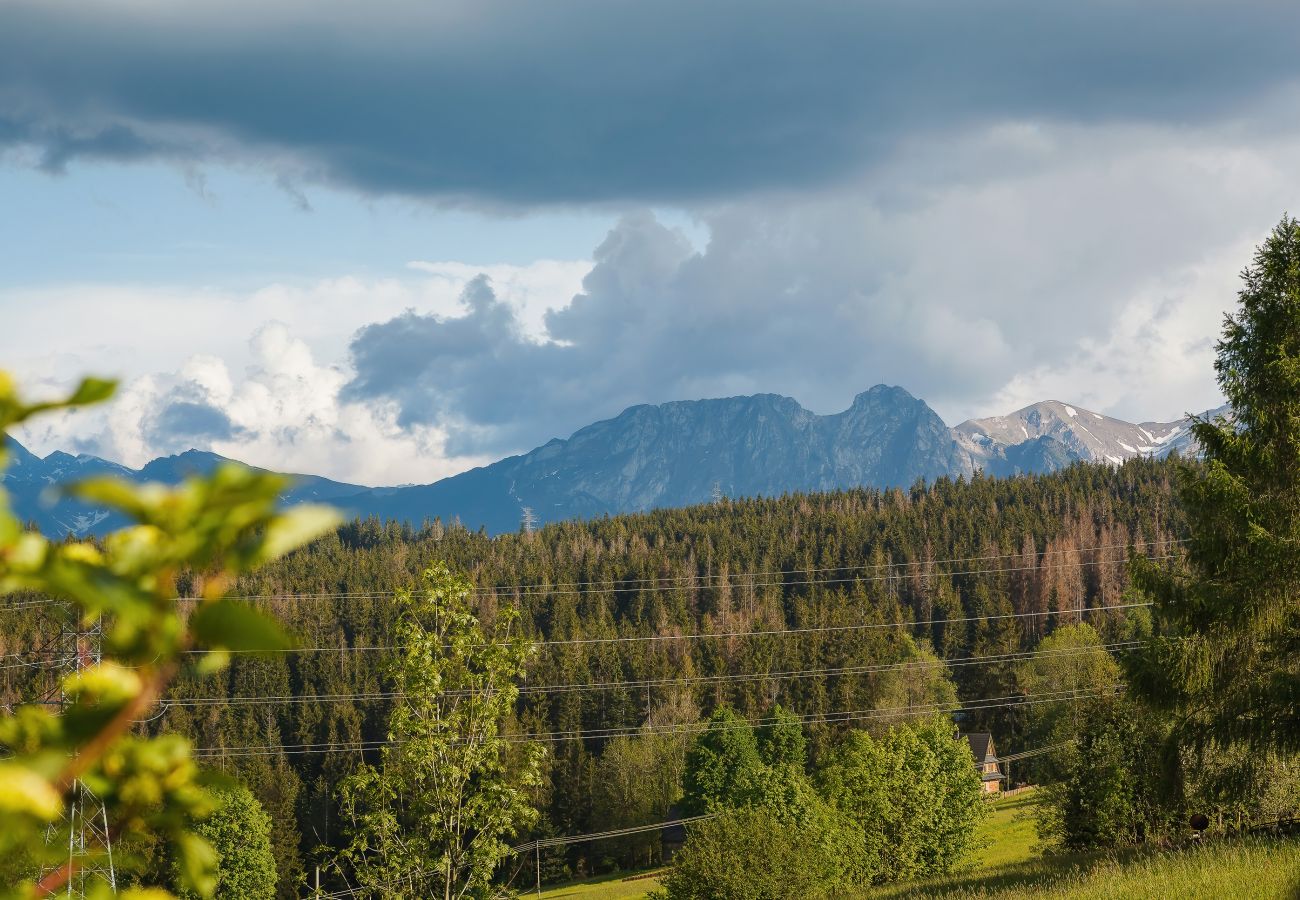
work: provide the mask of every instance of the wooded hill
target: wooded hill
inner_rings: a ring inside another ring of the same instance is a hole
[[[690,725],[724,702],[748,718],[762,718],[776,702],[809,720],[813,755],[833,728],[877,725],[951,702],[950,674],[960,702],[1015,696],[1014,659],[984,660],[1029,651],[1057,625],[1086,618],[1107,641],[1123,640],[1142,628],[1143,610],[1087,611],[1126,605],[1128,550],[1164,557],[1183,534],[1183,517],[1171,499],[1175,462],[1138,459],[1117,467],[1081,463],[1053,475],[940,481],[906,490],[861,490],[738,501],[548,526],[534,533],[496,536],[433,523],[419,529],[367,520],[354,523],[246,579],[235,592],[275,614],[298,639],[299,651],[266,658],[242,657],[218,676],[184,675],[160,715],[143,727],[189,734],[208,763],[242,775],[272,815],[282,890],[287,896],[315,847],[340,843],[333,790],[363,747],[385,739],[386,688],[380,669],[392,622],[392,591],[415,585],[419,571],[438,559],[473,578],[484,618],[504,603],[518,605],[530,635],[540,640],[512,730],[547,740],[549,784],[537,796],[547,830],[580,833],[606,822],[595,784],[598,758],[613,731]],[[41,648],[58,629],[56,608],[18,596],[10,600],[0,650],[5,655]],[[1017,751],[1023,708],[999,704],[961,715],[964,726],[996,733],[1003,753]],[[54,682],[46,669],[13,664],[2,671],[5,703],[35,699]],[[847,713],[861,714],[843,723],[817,723]],[[181,595],[195,594],[201,586],[183,581]],[[957,665],[936,667],[930,652]]]

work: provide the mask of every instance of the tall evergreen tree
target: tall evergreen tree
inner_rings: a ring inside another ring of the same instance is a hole
[[[1230,417],[1198,421],[1193,428],[1204,462],[1184,465],[1179,493],[1192,531],[1184,565],[1174,569],[1136,565],[1135,582],[1153,596],[1161,635],[1134,668],[1133,681],[1143,696],[1173,714],[1175,738],[1184,746],[1201,750],[1237,745],[1254,750],[1253,757],[1300,751],[1300,542],[1300,221],[1285,216],[1256,252],[1252,263],[1242,274],[1239,310],[1227,316],[1216,362],[1217,379],[1232,408]]]

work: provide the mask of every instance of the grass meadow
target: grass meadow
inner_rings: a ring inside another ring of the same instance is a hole
[[[1294,841],[1245,839],[1219,842],[1180,851],[1087,856],[1052,856],[965,872],[942,878],[875,889],[863,895],[861,900],[917,900],[921,898],[1012,900],[1138,900],[1142,898],[1167,898],[1171,900],[1195,900],[1300,898],[1300,844]]]
[[[964,869],[946,877],[884,886],[865,891],[858,900],[918,900],[922,898],[1012,900],[1142,900],[1154,897],[1175,900],[1217,900],[1225,898],[1248,900],[1300,900],[1300,841],[1276,839],[1250,839],[1207,843],[1203,846],[1170,852],[1138,851],[1121,854],[1040,855],[1033,811],[1038,798],[1032,791],[993,801],[992,815],[981,826],[981,846]],[[542,900],[631,900],[642,898],[660,885],[654,876],[617,874],[544,889]],[[523,891],[523,898],[537,895]]]

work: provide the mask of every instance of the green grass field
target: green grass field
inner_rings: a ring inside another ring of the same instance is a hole
[[[631,900],[644,897],[659,886],[658,879],[653,877],[639,877],[635,875],[620,874],[611,876],[606,876],[544,889],[541,896],[544,900]],[[521,900],[531,897],[537,897],[535,893],[521,892]]]
[[[1039,798],[1029,792],[994,801],[991,815],[980,828],[981,846],[964,870],[948,877],[881,887],[865,892],[860,900],[920,900],[924,898],[1011,900],[1140,900],[1151,897],[1185,900],[1300,898],[1300,841],[1252,840],[1217,843],[1178,852],[1134,852],[1118,856],[1086,855],[1039,856],[1035,851],[1038,840],[1032,810]],[[622,874],[551,888],[542,892],[544,900],[635,900],[658,887],[657,879],[626,880]]]
[[[1246,840],[1218,843],[1182,851],[1161,853],[1132,853],[1117,857],[1103,855],[1046,857],[967,872],[943,878],[879,888],[865,894],[862,900],[919,900],[923,898],[1010,900],[1142,900],[1153,897],[1174,900],[1218,900],[1225,897],[1258,900],[1300,897],[1300,843],[1293,841]]]
[[[1018,794],[993,801],[991,815],[980,827],[977,837],[980,848],[972,857],[971,864],[978,870],[1003,865],[1026,862],[1034,857],[1038,837],[1034,817],[1034,810],[1039,798],[1032,789]]]

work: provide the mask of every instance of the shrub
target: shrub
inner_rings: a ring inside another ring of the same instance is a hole
[[[218,855],[215,900],[272,900],[276,895],[277,871],[271,844],[271,819],[253,795],[244,785],[235,784],[212,791],[219,806],[210,816],[196,825],[194,831],[208,841]],[[195,897],[192,893],[182,892],[182,896]]]
[[[1061,755],[1062,780],[1047,787],[1048,803],[1044,805],[1039,827],[1041,835],[1068,850],[1106,849],[1133,845],[1162,837],[1178,815],[1178,787],[1165,791],[1164,736],[1159,719],[1131,701],[1114,699],[1094,702],[1081,709],[1077,744]]]
[[[950,722],[942,716],[919,724],[897,726],[879,741],[862,731],[849,732],[831,752],[816,778],[822,795],[861,830],[864,859],[860,867],[878,882],[950,872],[972,846],[976,824],[988,813],[982,801],[980,780],[965,741],[955,736]]]
[[[663,881],[664,891],[657,896],[671,900],[826,900],[852,894],[856,885],[845,875],[842,854],[844,835],[835,836],[823,829],[804,827],[782,821],[772,810],[761,807],[748,807],[726,811],[716,818],[692,826],[687,843],[677,855]]]

